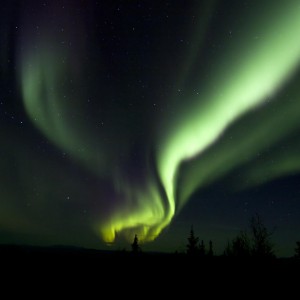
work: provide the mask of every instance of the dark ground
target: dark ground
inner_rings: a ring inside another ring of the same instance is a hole
[[[293,258],[269,258],[265,259],[251,258],[236,258],[220,256],[207,257],[191,256],[181,253],[173,253],[143,252],[138,254],[134,254],[128,251],[108,251],[65,246],[57,246],[47,247],[29,246],[7,245],[0,245],[0,255],[2,262],[37,263],[54,264],[62,262],[66,264],[71,264],[76,262],[77,266],[90,264],[94,265],[111,266],[117,264],[125,266],[136,265],[142,264],[150,268],[157,266],[155,265],[168,266],[166,265],[181,267],[189,267],[192,263],[195,268],[200,266],[208,268],[213,267],[217,267],[224,268],[228,267],[233,268],[255,268],[259,267],[278,268],[288,268],[300,270],[300,260]]]
[[[203,259],[196,257],[190,257],[184,254],[146,253],[135,255],[129,252],[115,251],[103,251],[70,247],[40,247],[3,245],[0,248],[1,276],[1,286],[9,289],[10,293],[23,293],[24,289],[31,292],[35,291],[41,299],[48,295],[55,295],[51,298],[61,298],[61,291],[67,294],[80,291],[76,298],[90,299],[95,297],[95,292],[99,298],[127,298],[131,299],[152,298],[159,299],[163,297],[179,299],[200,298],[201,293],[207,293],[207,298],[217,295],[237,295],[239,299],[250,298],[262,298],[262,291],[273,292],[279,288],[289,293],[299,285],[300,260],[288,258],[266,260],[244,259],[231,259],[224,257],[215,257]]]

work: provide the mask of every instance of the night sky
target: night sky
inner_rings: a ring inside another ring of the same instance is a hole
[[[248,226],[250,217],[258,213],[270,230],[274,230],[275,253],[279,256],[291,256],[300,233],[300,0],[275,1],[271,0],[189,1],[21,1],[2,0],[0,14],[0,243],[40,245],[71,245],[104,249],[128,249],[136,233],[144,250],[163,251],[184,251],[191,224],[196,235],[206,242],[213,239],[215,252],[221,254],[227,242]]]

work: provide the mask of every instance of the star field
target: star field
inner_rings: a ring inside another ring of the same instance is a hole
[[[227,241],[247,226],[249,218],[256,213],[260,214],[268,226],[275,227],[274,238],[279,255],[291,255],[300,228],[299,181],[300,161],[299,154],[300,106],[299,101],[300,29],[300,7],[297,0],[289,0],[281,3],[254,1],[165,1],[158,3],[147,1],[31,1],[3,1],[0,22],[1,33],[0,60],[0,134],[2,142],[0,157],[0,243],[49,245],[66,244],[100,248],[121,248],[137,234],[145,249],[167,251],[182,250],[191,224],[203,239],[215,241],[217,251],[221,254]]]

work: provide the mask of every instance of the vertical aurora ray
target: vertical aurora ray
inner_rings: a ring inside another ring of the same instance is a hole
[[[219,138],[218,142],[209,147],[203,154],[187,162],[182,166],[179,178],[179,184],[180,188],[177,194],[179,201],[178,209],[182,208],[183,204],[197,188],[206,186],[216,180],[229,173],[237,167],[251,163],[251,166],[247,166],[242,173],[241,178],[236,179],[236,183],[233,188],[239,190],[248,186],[265,182],[272,178],[283,176],[287,174],[295,172],[298,168],[298,161],[296,157],[299,147],[297,139],[282,153],[284,140],[294,135],[299,130],[300,124],[299,116],[300,108],[298,101],[290,101],[280,94],[277,99],[260,108],[259,111],[253,111],[249,113],[227,129],[225,134]],[[289,99],[298,99],[297,90],[298,82],[293,82],[294,88],[289,85]],[[257,159],[261,154],[264,159],[262,161]],[[266,156],[265,152],[270,154]]]
[[[261,39],[257,41],[253,35],[255,24],[248,28],[248,32],[243,34],[243,39],[231,46],[231,50],[227,56],[223,55],[221,65],[228,67],[224,69],[215,68],[215,77],[213,81],[206,83],[209,88],[202,84],[202,94],[196,98],[193,106],[188,108],[186,113],[179,114],[176,123],[173,122],[161,139],[162,151],[157,153],[158,159],[157,167],[168,197],[171,209],[171,215],[175,210],[175,204],[178,199],[175,198],[175,193],[179,168],[182,163],[199,155],[216,141],[233,122],[250,110],[263,102],[279,90],[282,85],[287,81],[299,65],[300,55],[300,41],[299,37],[300,19],[300,9],[297,1],[288,1],[283,4],[271,9],[274,13],[266,20],[262,21],[260,31]],[[189,198],[181,198],[181,207]]]
[[[25,110],[35,126],[56,145],[97,173],[104,172],[105,165],[102,158],[97,143],[93,137],[91,137],[87,128],[82,121],[74,124],[72,118],[72,114],[78,114],[79,108],[77,106],[79,96],[70,93],[65,80],[69,72],[67,61],[65,67],[59,62],[65,55],[57,49],[52,49],[52,53],[46,46],[48,43],[44,42],[39,45],[39,51],[33,51],[22,58],[21,63],[21,73],[22,91]]]
[[[58,62],[65,55],[55,48],[51,53],[47,48],[49,41],[39,44],[40,51],[33,51],[21,58],[21,81],[24,107],[33,124],[52,142],[58,147],[67,152],[76,160],[95,173],[101,176],[105,175],[112,183],[116,194],[123,201],[105,218],[96,222],[92,226],[105,242],[113,242],[117,233],[121,233],[130,240],[134,233],[138,233],[141,241],[150,241],[156,238],[164,227],[169,224],[169,219],[165,220],[165,206],[155,182],[148,174],[148,183],[143,187],[137,186],[120,175],[118,168],[114,167],[115,160],[111,158],[112,148],[108,154],[105,144],[97,145],[90,136],[83,122],[74,125],[68,116],[71,112],[75,113],[79,109],[73,104],[79,101],[79,95],[73,95],[72,107],[66,103],[65,97],[70,97],[68,89],[64,87],[64,80],[69,72],[68,65],[61,66]],[[86,146],[81,152],[82,145]],[[102,160],[95,160],[100,156]]]

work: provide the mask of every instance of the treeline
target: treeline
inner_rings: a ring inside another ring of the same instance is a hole
[[[271,240],[272,236],[274,232],[269,230],[264,224],[260,216],[257,214],[250,219],[248,230],[242,231],[234,238],[228,242],[223,252],[223,257],[250,258],[262,258],[266,259],[271,258],[275,258],[275,254],[274,245]],[[205,257],[208,258],[214,256],[213,243],[210,239],[208,245],[205,245],[204,240],[200,240],[195,234],[192,225],[187,241],[185,254],[189,256]],[[141,247],[140,247],[137,234],[135,235],[134,240],[131,246],[133,255],[142,253]],[[300,259],[300,241],[297,241],[295,250],[294,257]]]

